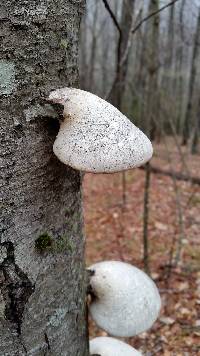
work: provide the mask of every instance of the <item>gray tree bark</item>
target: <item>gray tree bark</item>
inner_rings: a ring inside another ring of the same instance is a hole
[[[186,3],[186,0],[183,0],[180,5],[179,14],[179,36],[176,53],[175,64],[175,71],[174,75],[176,79],[175,86],[175,90],[178,101],[176,110],[177,112],[176,117],[177,115],[176,121],[177,131],[180,135],[181,130],[183,114],[184,102],[184,44],[185,40],[184,25],[184,11]],[[178,78],[176,74],[176,73],[179,73]]]
[[[1,224],[0,247],[0,356],[34,355],[79,356],[88,355],[85,315],[85,297],[84,240],[82,230],[81,192],[81,178],[79,173],[59,162],[52,152],[52,145],[58,130],[57,111],[44,100],[52,89],[65,86],[78,84],[77,59],[80,18],[84,8],[84,0],[5,0],[0,3],[1,58],[0,63],[0,117],[1,123],[0,132],[1,154]]]
[[[159,107],[159,94],[158,85],[159,69],[160,65],[159,60],[159,38],[160,34],[159,30],[160,24],[160,18],[159,13],[151,19],[146,25],[146,47],[145,51],[146,61],[146,81],[144,97],[144,116],[142,120],[145,124],[145,132],[148,133],[151,139],[154,139],[156,135],[156,130],[160,131],[158,127]],[[149,14],[159,9],[159,0],[150,0],[148,11]]]
[[[145,54],[146,58],[147,72],[145,84],[144,99],[144,108],[142,120],[145,124],[145,131],[152,141],[156,137],[157,123],[157,117],[159,117],[159,111],[158,113],[159,105],[158,85],[159,63],[159,34],[160,18],[159,13],[153,17],[151,21],[146,25],[146,49]],[[150,200],[149,196],[150,192],[151,172],[149,163],[147,163],[145,169],[145,179],[144,202],[143,227],[143,244],[144,248],[143,257],[145,271],[150,275],[149,254],[149,239],[148,230],[149,220]],[[159,7],[159,0],[150,0],[148,9],[148,13],[150,14],[155,11],[158,11]]]
[[[194,93],[196,81],[197,69],[199,54],[200,50],[199,46],[200,34],[200,8],[199,6],[197,24],[194,39],[193,51],[192,56],[190,72],[189,86],[187,102],[186,110],[183,127],[183,134],[182,145],[186,145],[190,136],[191,132],[191,122],[193,122],[192,108],[193,106]]]
[[[91,51],[89,61],[89,66],[90,70],[88,74],[88,88],[92,93],[93,91],[94,84],[95,66],[96,58],[97,40],[97,26],[98,12],[99,8],[98,6],[98,2],[96,2],[95,5],[94,13],[91,28],[92,37],[91,42]]]
[[[121,66],[120,64],[121,60],[127,46],[128,39],[134,13],[134,8],[135,0],[125,0],[122,5],[122,12],[121,19],[120,23],[121,35],[119,39],[117,51],[116,76],[114,84],[109,95],[109,101],[115,106],[119,109],[121,109],[123,99],[123,95],[125,88],[126,83],[125,83],[127,71],[128,62],[128,58]]]

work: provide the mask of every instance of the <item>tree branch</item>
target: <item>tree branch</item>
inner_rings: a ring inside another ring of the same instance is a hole
[[[132,32],[135,27],[135,25],[142,14],[142,8],[140,8],[140,9],[137,16],[135,20],[134,21],[134,16],[132,16],[132,23],[128,37],[128,40],[127,45],[120,62],[120,67],[124,66],[123,65],[126,61],[128,57],[129,51],[131,47],[132,41]]]
[[[116,73],[115,77],[111,86],[111,88],[105,97],[106,101],[109,97],[112,90],[115,85],[117,79],[117,75],[120,69],[120,67],[122,67],[126,60],[128,56],[130,47],[131,47],[131,38],[134,33],[141,27],[143,23],[147,21],[152,17],[169,7],[175,4],[175,3],[180,0],[174,0],[160,8],[160,9],[151,13],[145,17],[133,28],[130,31],[128,43],[123,55],[121,54],[121,50],[122,36],[123,36],[121,28],[119,22],[118,22],[116,17],[109,5],[107,0],[102,0],[104,4],[106,9],[109,13],[113,21],[113,22],[117,29],[119,33],[119,38],[117,48],[117,60]],[[141,14],[139,13],[138,17]]]
[[[169,3],[165,5],[158,10],[155,11],[151,13],[145,17],[136,25],[134,29],[132,29],[132,35],[140,28],[143,23],[147,21],[152,17],[156,15],[167,8],[173,5],[178,1],[180,0],[174,0]]]
[[[109,13],[112,19],[114,24],[118,30],[118,31],[120,35],[120,37],[122,33],[121,28],[114,13],[113,12],[108,3],[107,0],[102,0],[105,6],[105,7]]]
[[[122,31],[120,26],[115,15],[109,5],[107,1],[108,0],[102,0],[104,4],[106,9],[109,13],[113,21],[113,22],[117,29],[119,33],[119,37],[117,45],[117,60],[116,71],[116,75],[110,90],[109,91],[105,98],[106,100],[108,99],[113,88],[116,82],[117,78],[117,74],[118,74],[120,70],[121,54],[122,35]]]
[[[200,177],[190,176],[187,175],[179,172],[175,172],[174,170],[166,170],[158,167],[151,164],[150,167],[152,173],[164,175],[171,177],[173,177],[173,176],[178,180],[180,180],[188,182],[192,184],[200,185]],[[140,169],[144,170],[146,168],[144,167],[140,167]]]

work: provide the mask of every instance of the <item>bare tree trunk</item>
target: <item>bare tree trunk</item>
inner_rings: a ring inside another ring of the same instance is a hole
[[[86,12],[83,16],[81,23],[80,46],[79,44],[80,51],[79,58],[80,79],[80,85],[83,90],[87,90],[88,86],[88,62],[87,58],[88,48],[88,38],[87,19],[87,10]]]
[[[97,26],[98,8],[98,2],[93,3],[95,4],[95,8],[93,18],[93,20],[91,32],[92,38],[91,45],[91,49],[89,65],[89,75],[88,79],[89,83],[88,86],[88,90],[92,91],[94,84],[95,65],[96,54],[97,38],[96,28]]]
[[[122,57],[126,50],[132,23],[134,7],[135,0],[124,0],[122,8],[122,13],[120,25],[120,34],[118,44],[117,56],[116,67],[116,75],[115,80],[108,99],[115,106],[120,110],[122,106],[122,101],[125,88],[125,83],[127,71],[128,57],[121,66],[121,61]],[[122,188],[123,210],[126,203],[126,174],[124,170],[122,173]]]
[[[159,13],[147,24],[146,29],[147,33],[146,34],[147,43],[146,52],[147,74],[145,104],[143,121],[145,122],[146,132],[150,137],[152,139],[154,139],[155,135],[158,112],[158,81],[159,59]],[[149,261],[148,226],[149,216],[149,208],[150,204],[149,201],[150,179],[151,171],[148,163],[146,167],[144,199],[143,237],[144,251],[144,265],[145,269],[148,273],[150,272]],[[159,0],[150,0],[148,12],[151,13],[159,9]]]
[[[150,169],[150,165],[148,162],[145,167],[145,178],[144,197],[144,203],[143,222],[143,250],[144,248],[143,257],[144,267],[147,274],[150,274],[149,257],[149,242],[148,233],[149,213],[149,199],[150,183],[151,173]]]
[[[101,65],[102,77],[102,94],[103,98],[107,93],[108,83],[109,70],[108,69],[108,60],[109,46],[110,44],[106,37],[107,37],[107,33],[105,31],[102,35],[103,38],[102,43],[103,41],[102,48],[102,61]]]
[[[186,145],[190,136],[191,126],[190,124],[192,120],[192,111],[193,97],[195,85],[196,76],[197,68],[197,60],[199,53],[200,30],[200,7],[199,9],[199,13],[197,22],[196,33],[195,32],[193,51],[192,58],[190,75],[189,86],[188,98],[186,111],[183,130],[183,136],[182,145]]]
[[[109,96],[109,100],[112,104],[120,109],[122,105],[123,94],[125,89],[125,79],[126,79],[128,59],[121,66],[120,63],[121,59],[126,49],[132,22],[134,7],[135,0],[124,0],[122,8],[122,14],[120,26],[121,30],[121,41],[120,46],[118,46],[117,62],[116,67],[116,76],[114,85]]]
[[[198,107],[195,119],[195,124],[193,128],[193,130],[191,142],[191,153],[193,154],[197,154],[198,152],[198,148],[200,132],[200,99],[199,97],[198,106]]]
[[[175,88],[176,86],[176,95],[178,99],[177,114],[176,120],[177,126],[176,124],[177,132],[180,134],[183,115],[184,94],[184,87],[183,89],[184,81],[184,72],[183,74],[184,69],[183,64],[184,44],[185,37],[184,34],[184,28],[183,17],[186,0],[183,0],[181,3],[179,18],[180,36],[177,51],[175,71],[174,75],[176,75],[176,73],[179,73],[178,78],[177,77]]]
[[[77,61],[79,26],[84,1],[48,0],[44,2],[4,0],[0,3],[1,29],[0,94],[1,107],[0,111],[1,125],[0,131],[1,153],[1,227],[0,250],[0,356],[19,356],[26,355],[33,356],[52,355],[57,356],[88,355],[85,315],[85,298],[84,243],[82,228],[81,193],[81,179],[79,173],[59,162],[52,152],[52,145],[58,129],[57,115],[54,108],[47,104],[45,98],[52,89],[68,85],[77,85]]]
[[[168,31],[167,38],[167,49],[166,47],[167,53],[164,71],[163,82],[162,84],[168,92],[168,93],[172,94],[173,90],[174,89],[172,84],[173,84],[172,76],[173,74],[172,68],[173,64],[174,44],[174,11],[175,5],[173,4],[169,9],[168,29],[166,30]]]
[[[147,64],[148,73],[147,92],[147,102],[146,107],[147,111],[145,114],[145,120],[147,120],[147,133],[149,133],[151,139],[154,139],[155,135],[155,131],[156,129],[155,124],[158,120],[158,104],[159,100],[158,95],[158,84],[159,62],[159,14],[157,14],[149,24],[149,27],[147,26],[149,45],[147,53],[148,57]],[[149,7],[149,13],[159,10],[159,0],[151,0]]]

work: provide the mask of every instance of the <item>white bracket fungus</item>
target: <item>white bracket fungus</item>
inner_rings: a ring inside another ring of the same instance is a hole
[[[109,337],[98,337],[90,341],[90,355],[111,356],[142,356],[142,354],[129,345],[119,340]]]
[[[58,159],[65,164],[82,171],[97,173],[111,173],[129,169],[143,165],[152,157],[153,149],[151,143],[144,133],[127,119],[118,109],[104,100],[93,94],[85,91],[73,88],[62,88],[54,91],[50,93],[49,100],[55,103],[61,103],[64,107],[64,120],[61,124],[60,129],[54,144],[53,150]]]
[[[158,290],[154,283],[144,272],[129,264],[117,261],[105,261],[93,265],[89,267],[89,270],[93,272],[90,278],[90,285],[93,297],[89,307],[90,313],[92,318],[100,328],[104,329],[110,335],[122,337],[130,337],[138,334],[150,328],[158,316],[161,306],[161,302]]]

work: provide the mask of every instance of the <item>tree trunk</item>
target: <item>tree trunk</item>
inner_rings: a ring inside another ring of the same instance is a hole
[[[169,17],[167,25],[167,37],[166,50],[167,54],[166,56],[164,70],[162,83],[162,87],[163,87],[166,92],[167,90],[168,95],[173,95],[174,90],[173,81],[173,69],[174,49],[174,42],[175,38],[174,27],[175,7],[174,4],[169,7]]]
[[[92,36],[91,43],[91,47],[89,63],[89,68],[90,68],[89,72],[88,81],[89,81],[88,88],[89,91],[93,91],[94,84],[95,68],[96,57],[97,41],[97,29],[98,11],[98,4],[97,2],[93,4],[95,6],[92,24],[91,33],[91,38]]]
[[[126,49],[130,30],[131,29],[132,21],[134,13],[134,6],[135,0],[124,0],[122,8],[122,14],[120,26],[121,30],[121,38],[118,40],[120,41],[118,45],[118,56],[116,66],[116,76],[114,85],[109,96],[109,101],[115,106],[119,109],[121,109],[124,90],[125,90],[125,83],[127,71],[128,57],[127,60],[122,64],[124,65],[120,65],[121,60]]]
[[[147,72],[146,87],[145,89],[146,93],[145,104],[145,112],[143,120],[145,123],[145,130],[151,139],[155,139],[156,130],[158,130],[159,120],[158,121],[159,115],[158,111],[159,105],[158,85],[159,63],[159,27],[160,19],[158,13],[152,20],[147,23],[146,29],[147,45],[146,52]],[[148,12],[149,14],[159,9],[159,0],[151,0],[149,6]]]
[[[199,139],[200,133],[200,97],[198,101],[198,106],[197,111],[195,115],[195,121],[193,129],[192,137],[191,142],[191,153],[193,154],[197,154],[198,152]]]
[[[77,61],[79,26],[84,0],[75,1],[67,0],[25,1],[5,0],[0,3],[1,31],[0,89],[1,99],[0,113],[1,123],[0,133],[1,151],[1,228],[0,251],[0,356],[44,355],[67,356],[88,355],[85,316],[85,279],[83,249],[84,243],[82,228],[81,195],[81,180],[79,172],[63,165],[52,153],[52,145],[58,130],[57,112],[44,100],[52,89],[69,85],[77,85]]]
[[[157,127],[158,107],[158,82],[159,60],[159,25],[160,21],[159,14],[158,14],[151,19],[146,27],[146,40],[147,45],[145,55],[146,55],[147,71],[146,85],[145,89],[144,102],[144,110],[143,112],[144,116],[142,120],[145,124],[145,131],[152,141],[155,137]],[[144,262],[144,267],[147,273],[150,273],[149,258],[149,239],[148,230],[149,218],[150,202],[149,198],[150,190],[150,185],[151,173],[149,163],[145,167],[145,178],[144,201],[143,230],[143,236],[144,254],[143,258]],[[159,0],[150,0],[148,11],[149,14],[159,9]]]
[[[177,114],[176,115],[176,130],[180,135],[181,129],[183,115],[184,99],[184,57],[184,43],[185,39],[184,30],[184,12],[186,1],[187,0],[183,0],[181,3],[179,15],[179,30],[180,32],[178,40],[176,55],[176,60],[175,71],[174,75],[176,78],[175,88],[176,94],[178,101],[176,109]],[[178,77],[177,75],[178,72]]]
[[[193,97],[195,86],[196,75],[197,69],[197,60],[199,55],[199,51],[200,31],[200,7],[198,17],[196,31],[194,39],[193,54],[192,53],[191,69],[190,73],[189,88],[187,104],[185,117],[183,131],[183,136],[182,145],[186,145],[190,136],[192,117],[192,111]]]
[[[80,47],[79,60],[80,80],[80,85],[83,90],[87,90],[88,86],[88,66],[89,68],[87,55],[88,53],[88,37],[87,18],[87,8],[83,17],[82,16],[81,27],[80,42],[79,49]]]

